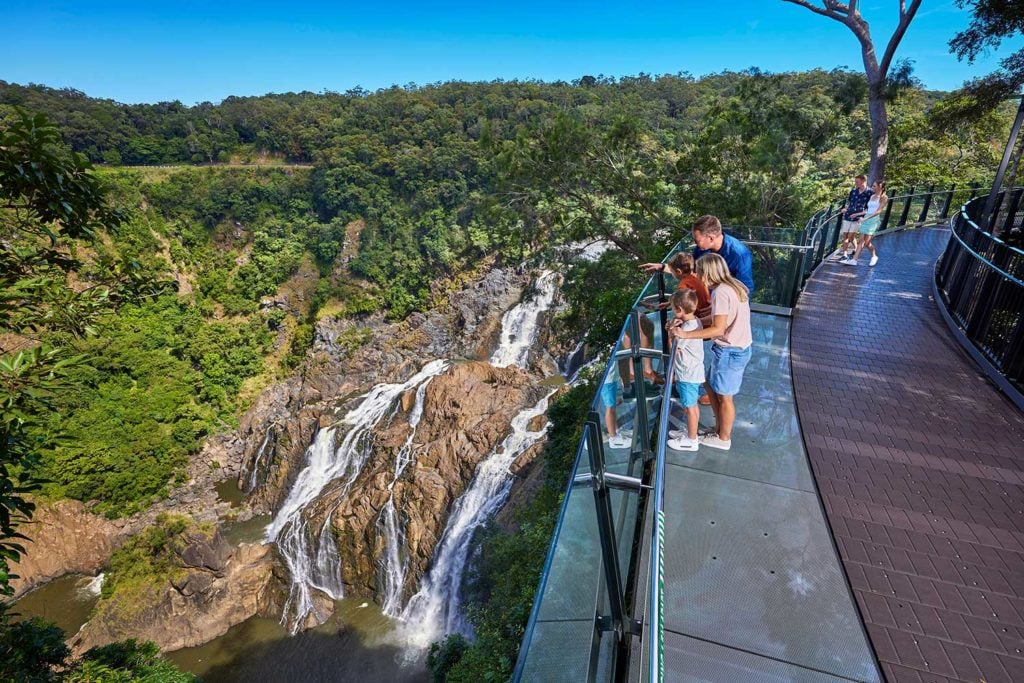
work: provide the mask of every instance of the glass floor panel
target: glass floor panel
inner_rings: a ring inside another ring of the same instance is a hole
[[[846,683],[849,679],[838,677],[717,645],[670,632],[665,633],[665,680],[683,683]]]
[[[878,681],[879,675],[817,498],[795,409],[790,367],[788,318],[753,314],[754,351],[736,401],[737,415],[730,452],[702,448],[695,452],[668,451],[665,487],[665,598],[666,680],[723,681],[826,681],[843,680]],[[677,404],[672,411],[673,429],[684,425],[684,414]],[[709,407],[701,407],[701,424],[710,426],[715,423]]]
[[[665,629],[855,680],[877,680],[874,664],[814,493],[669,465],[666,472],[665,587]]]

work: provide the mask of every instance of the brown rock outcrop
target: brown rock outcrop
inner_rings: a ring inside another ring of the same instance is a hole
[[[480,461],[493,451],[508,434],[510,421],[518,412],[538,401],[541,391],[534,378],[518,368],[496,368],[480,361],[455,364],[449,371],[434,378],[426,389],[423,413],[412,443],[414,459],[393,486],[394,503],[405,531],[405,549],[410,560],[405,591],[407,598],[430,563],[436,545],[444,529],[453,501],[462,494],[470,482]],[[362,472],[346,493],[340,485],[326,490],[309,510],[312,528],[320,527],[325,515],[330,515],[337,538],[345,586],[349,594],[379,598],[378,567],[387,545],[377,526],[380,514],[388,500],[395,467],[395,457],[406,440],[410,429],[407,421],[397,417],[375,433],[370,456]]]
[[[318,427],[333,422],[332,416],[343,411],[348,400],[360,396],[376,382],[401,381],[415,373],[427,358],[484,358],[488,352],[481,340],[491,339],[500,325],[501,313],[517,301],[528,278],[510,269],[495,269],[451,294],[443,308],[425,313],[414,313],[400,323],[386,323],[381,313],[358,320],[325,318],[317,324],[313,348],[298,374],[264,392],[241,421],[237,433],[241,441],[239,485],[248,493],[247,502],[255,511],[270,512],[280,506],[303,463],[303,456]],[[371,341],[352,352],[342,341],[357,327],[371,333]],[[270,440],[264,447],[264,440],[269,432]]]
[[[18,531],[32,540],[22,543],[27,551],[11,569],[21,577],[12,582],[16,597],[41,584],[69,573],[96,575],[128,534],[125,522],[114,522],[89,512],[82,502],[71,500],[62,500],[55,502],[38,502],[31,522],[19,526]]]
[[[271,546],[243,544],[234,550],[216,532],[211,538],[200,534],[190,537],[188,545],[179,553],[180,567],[164,585],[148,588],[143,599],[115,595],[108,605],[101,601],[96,614],[71,641],[72,649],[78,654],[92,647],[129,638],[153,641],[165,651],[200,645],[224,634],[233,626],[255,615],[276,616],[279,612],[280,579],[275,575],[274,553]]]

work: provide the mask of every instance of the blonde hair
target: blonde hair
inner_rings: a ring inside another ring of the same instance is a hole
[[[696,271],[710,289],[722,284],[728,285],[735,290],[741,302],[748,300],[749,294],[747,287],[730,274],[727,263],[723,257],[716,253],[709,253],[700,257],[696,263]]]

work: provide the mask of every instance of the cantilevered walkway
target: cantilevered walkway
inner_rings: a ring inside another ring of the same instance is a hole
[[[932,297],[933,268],[951,233],[930,227],[879,237],[880,263],[872,269],[825,262],[808,283],[795,312],[792,330],[792,365],[797,409],[815,480],[871,642],[888,680],[902,682],[954,680],[993,683],[1024,680],[1024,416],[991,384],[951,335]]]

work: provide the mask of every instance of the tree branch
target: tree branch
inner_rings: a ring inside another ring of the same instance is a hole
[[[900,20],[898,25],[891,37],[879,65],[880,72],[884,79],[887,74],[896,50],[921,4],[921,0],[911,0],[910,7],[905,7],[905,0],[900,0]]]
[[[837,3],[830,0],[825,0],[825,7],[821,7],[812,3],[808,0],[784,0],[782,1],[797,5],[820,15],[828,17],[845,24],[846,17],[838,11]]]

